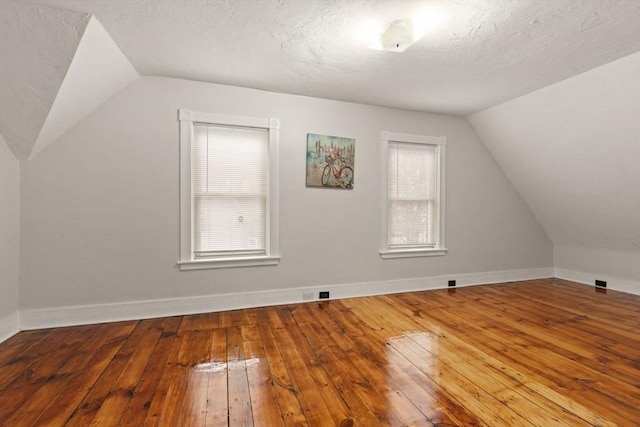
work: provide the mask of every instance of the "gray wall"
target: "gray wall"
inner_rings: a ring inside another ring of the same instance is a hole
[[[22,194],[23,212],[21,309],[29,309],[181,297],[410,278],[545,267],[553,266],[552,244],[527,207],[464,119],[449,116],[405,111],[165,78],[139,78],[22,167]],[[176,265],[179,254],[178,131],[177,110],[181,108],[213,113],[279,118],[281,122],[280,155],[280,243],[282,259],[278,267],[259,267],[179,272]],[[446,237],[449,254],[443,257],[382,260],[379,256],[379,131],[447,136]],[[355,190],[305,189],[305,149],[307,133],[319,133],[356,138]]]
[[[0,342],[17,332],[18,328],[19,265],[20,245],[20,164],[0,134]]]

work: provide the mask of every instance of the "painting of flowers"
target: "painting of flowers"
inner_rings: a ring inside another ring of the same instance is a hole
[[[354,184],[355,139],[350,138],[321,135],[309,133],[307,136],[306,187],[316,187],[346,189],[352,189]]]

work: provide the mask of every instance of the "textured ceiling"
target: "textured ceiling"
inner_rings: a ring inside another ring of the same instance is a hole
[[[30,158],[36,155],[63,134],[72,126],[120,90],[139,77],[136,71],[95,17],[91,17],[84,32],[64,80],[61,85],[38,137],[31,151]]]
[[[59,90],[86,26],[90,18],[89,14],[59,10],[1,0],[0,5],[0,130],[16,155],[21,158],[27,158]]]
[[[466,115],[492,106],[640,50],[640,0],[517,0],[377,1],[327,0],[323,1],[281,0],[277,1],[151,0],[26,0],[34,3],[93,13],[141,74],[181,78],[257,88],[267,90],[410,109]],[[439,10],[440,24],[403,54],[366,49],[371,40],[361,37],[362,27],[374,23],[384,25],[395,19],[407,18],[419,10]]]
[[[640,0],[520,0],[376,1],[326,0],[233,1],[211,0],[0,0],[0,129],[19,159],[35,154],[134,76],[139,74],[181,78],[408,109],[465,115],[475,113],[640,50]],[[412,18],[418,12],[439,18],[439,23],[403,54],[367,49],[372,37],[363,37],[363,28],[384,28],[391,20]],[[113,58],[123,53],[121,73],[69,72],[75,69],[89,69],[72,62],[87,64],[94,69],[101,63],[90,47],[80,48],[91,15],[106,28],[101,42],[84,45],[113,45]],[[104,88],[91,96],[76,88],[91,87],[91,82],[101,82]]]

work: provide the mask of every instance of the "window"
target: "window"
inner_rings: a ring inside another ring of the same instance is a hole
[[[380,254],[382,258],[393,258],[444,255],[447,251],[444,245],[444,167],[446,138],[442,137],[421,136],[386,132],[381,133],[382,206],[382,225]]]
[[[279,124],[277,119],[239,117],[200,113],[182,109],[179,112],[180,129],[181,229],[181,257],[179,264],[181,270],[262,265],[276,265],[279,260],[277,240],[278,206],[277,151]]]

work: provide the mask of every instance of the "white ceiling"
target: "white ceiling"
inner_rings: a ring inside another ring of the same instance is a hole
[[[72,126],[120,90],[139,77],[136,71],[96,18],[92,16],[87,25],[77,48],[75,54],[37,139],[31,151],[30,158],[33,157],[63,134]]]
[[[313,1],[297,0],[260,1],[204,0],[26,0],[35,3],[95,14],[140,74],[189,79],[400,108],[465,115],[487,108],[640,50],[640,0],[528,0],[368,1],[336,0]],[[363,39],[361,29],[373,22],[384,25],[395,19],[408,18],[418,10],[439,10],[440,25],[404,53],[385,52],[368,49],[369,39]]]
[[[21,158],[27,158],[53,103],[91,15],[39,7],[1,0],[0,5],[0,130],[16,155]]]
[[[14,153],[22,159],[32,156],[129,81],[135,73],[198,80],[281,92],[408,109],[464,115],[471,114],[640,50],[640,0],[450,0],[446,1],[380,0],[363,1],[343,0],[236,0],[0,0],[0,127]],[[439,23],[404,53],[386,52],[366,48],[371,42],[371,27],[380,31],[393,20],[411,18],[418,12],[439,18]],[[99,67],[92,46],[99,52],[108,46],[121,74],[100,72],[80,75],[73,70]],[[105,28],[98,44],[86,40],[90,16]],[[81,93],[62,89],[89,87],[101,81],[101,88]]]

